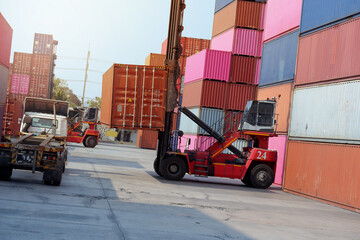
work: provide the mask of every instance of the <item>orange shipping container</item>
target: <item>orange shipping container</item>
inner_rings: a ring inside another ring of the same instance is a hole
[[[18,52],[14,52],[14,56],[13,60],[12,71],[14,73],[18,73],[30,75],[31,71],[32,54]]]
[[[158,131],[152,130],[138,130],[137,141],[137,147],[148,149],[157,149],[158,133]]]
[[[324,200],[330,203],[339,205],[346,208],[359,211],[360,207],[360,180],[359,176],[360,170],[360,162],[358,158],[360,154],[360,145],[352,145],[332,144],[312,142],[288,141],[287,153],[285,171],[284,190],[287,191]]]
[[[115,64],[103,75],[102,88],[101,115],[101,122],[113,128],[115,127],[125,129],[140,129],[144,128],[151,129],[163,129],[164,125],[166,96],[166,81],[167,71],[162,67],[155,67],[136,65],[129,65]]]
[[[164,61],[165,63],[166,56],[165,54],[161,54],[151,53],[146,57],[145,61],[145,65],[148,66],[165,66]],[[179,64],[181,73],[179,74],[183,75],[185,74],[186,58],[187,57],[180,57],[179,60]]]
[[[290,108],[291,96],[293,86],[292,82],[287,84],[283,84],[264,88],[259,88],[257,96],[257,100],[265,100],[275,98],[276,100],[277,129],[277,133],[281,134],[285,134],[288,132]]]
[[[264,22],[265,4],[263,3],[236,0],[221,10],[215,13],[214,17],[213,30],[212,35],[213,37],[231,28],[237,27],[241,27],[262,30],[263,28]]]
[[[210,45],[210,40],[204,39],[190,38],[186,37],[182,37],[181,40],[181,45],[183,48],[183,50],[181,56],[186,57],[188,57],[197,53],[205,49],[209,49]],[[162,48],[161,52],[162,54],[166,54],[167,46],[167,38],[162,44]]]

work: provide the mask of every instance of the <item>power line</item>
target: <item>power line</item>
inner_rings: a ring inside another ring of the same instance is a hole
[[[86,59],[87,58],[83,58],[68,56],[58,56],[56,57],[65,59],[74,60],[80,60],[85,61]]]
[[[79,70],[84,71],[85,71],[85,69],[77,68],[60,68],[56,67],[55,69],[60,70],[66,70],[77,71],[81,71]]]
[[[68,82],[84,82],[84,80],[78,80],[64,79],[60,79]],[[103,83],[91,81],[86,81],[89,83],[101,85]]]

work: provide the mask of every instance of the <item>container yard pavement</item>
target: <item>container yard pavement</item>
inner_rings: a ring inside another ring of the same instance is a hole
[[[318,202],[282,192],[278,186],[265,190],[254,189],[246,187],[238,180],[211,178],[197,178],[187,175],[182,181],[173,182],[162,179],[153,172],[152,167],[155,151],[140,149],[133,146],[107,143],[102,143],[94,149],[86,149],[82,145],[72,144],[69,148],[69,162],[60,187],[42,185],[42,173],[33,174],[28,171],[15,170],[11,181],[0,183],[0,235],[2,240],[13,239],[19,240],[24,239],[154,239],[301,239],[357,239],[360,235],[360,215],[352,212]]]

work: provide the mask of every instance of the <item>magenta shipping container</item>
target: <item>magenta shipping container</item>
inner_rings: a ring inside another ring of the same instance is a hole
[[[274,183],[281,185],[282,185],[283,181],[283,176],[285,160],[286,148],[287,139],[287,135],[280,135],[278,136],[269,138],[269,149],[276,150],[277,150],[278,154],[275,179]]]
[[[214,50],[210,50],[206,49],[192,56],[187,58],[185,76],[184,83],[187,83],[201,79],[207,79],[225,81],[229,81],[230,68],[231,58],[231,52],[218,51]]]
[[[12,75],[12,79],[11,84],[10,93],[17,94],[21,94],[23,95],[28,94],[29,86],[30,76],[25,74],[21,74],[13,73]]]
[[[241,55],[259,57],[261,56],[262,46],[262,31],[240,28],[235,29],[233,28],[215,37],[211,41],[211,49],[216,50],[225,51],[229,51],[237,55]]]
[[[2,15],[0,12],[0,64],[6,67],[7,68],[9,68],[9,63],[11,50],[12,38],[13,30]]]
[[[360,59],[359,55],[360,51],[360,17],[356,18],[320,31],[301,37],[299,41],[299,47],[297,59],[297,66],[295,80],[295,85],[302,85],[334,80],[340,80],[348,78],[360,77]]]
[[[268,0],[266,7],[266,12],[264,34],[264,42],[280,36],[289,32],[299,27],[301,16],[302,0]]]

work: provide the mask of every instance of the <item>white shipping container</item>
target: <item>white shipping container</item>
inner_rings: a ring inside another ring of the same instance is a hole
[[[224,115],[224,111],[219,109],[204,108],[200,108],[196,107],[198,108],[194,108],[188,109],[194,114],[211,127],[216,131],[220,133],[222,132],[223,127]],[[181,130],[186,134],[194,135],[201,134],[208,134],[203,129],[199,128],[199,126],[185,115],[182,112],[181,116],[180,125],[180,130]]]
[[[360,144],[360,80],[351,81],[299,88],[294,89],[291,111],[289,134],[291,139],[297,139],[313,141],[333,142],[344,143],[355,143]]]

